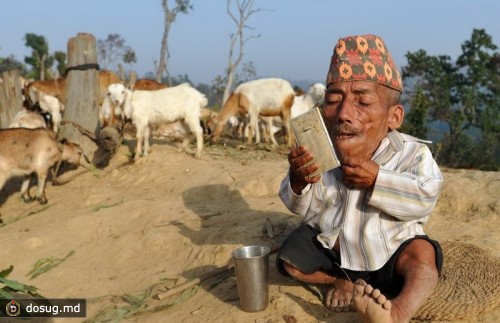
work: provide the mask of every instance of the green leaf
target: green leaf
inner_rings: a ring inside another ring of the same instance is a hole
[[[148,296],[147,293],[142,293],[138,295],[134,295],[126,294],[122,296],[122,299],[129,304],[134,305],[143,302],[147,299]]]
[[[26,291],[26,285],[23,284],[13,280],[11,280],[4,278],[0,278],[0,282],[12,289],[18,291]]]
[[[94,212],[99,211],[101,209],[110,208],[118,205],[123,203],[124,202],[123,199],[122,200],[113,204],[109,205],[100,205],[96,207],[92,210]]]
[[[11,266],[7,269],[3,269],[5,270],[0,271],[0,277],[5,278],[13,271],[14,267],[13,265],[9,265]]]
[[[0,277],[0,282],[4,284],[7,287],[15,291],[17,291],[30,294],[37,294],[37,290],[38,290],[35,286],[27,285],[21,283],[16,281]]]
[[[1,290],[0,288],[0,298],[7,299],[11,299],[13,298],[11,294],[2,288]]]
[[[53,256],[40,259],[36,262],[33,268],[26,276],[27,276],[31,275],[30,280],[35,278],[40,275],[56,267],[66,260],[69,257],[74,254],[75,250],[71,250],[64,258],[53,257]]]

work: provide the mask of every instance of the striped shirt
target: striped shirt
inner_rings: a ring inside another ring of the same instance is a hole
[[[339,239],[342,267],[347,269],[359,271],[372,271],[380,269],[389,259],[403,242],[417,235],[425,234],[423,227],[427,221],[437,201],[443,181],[442,175],[429,149],[422,140],[400,133],[394,130],[384,138],[372,158],[380,167],[374,187],[368,190],[347,187],[342,181],[342,172],[339,168],[325,172],[318,183],[308,185],[299,196],[291,190],[288,174],[281,183],[280,196],[284,204],[291,212],[305,217],[304,222],[312,226],[321,232],[317,238],[325,248],[333,248],[335,241]]]

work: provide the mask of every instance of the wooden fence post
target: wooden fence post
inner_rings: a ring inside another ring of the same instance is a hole
[[[0,128],[7,128],[12,121],[17,112],[22,109],[22,105],[21,84],[18,70],[12,70],[10,71],[3,72],[1,77],[3,81],[0,84]]]
[[[98,134],[99,130],[98,117],[99,77],[96,48],[96,39],[92,34],[86,33],[78,33],[76,37],[70,38],[68,42],[68,65],[66,79],[66,107],[63,119],[77,123],[92,132]],[[80,144],[85,153],[94,161],[96,152],[98,148],[96,143],[76,129],[70,124],[66,124],[61,126],[59,134],[59,138],[66,138],[69,140]]]

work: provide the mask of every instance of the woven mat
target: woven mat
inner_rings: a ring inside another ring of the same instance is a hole
[[[435,290],[429,299],[422,307],[414,318],[421,320],[454,320],[475,317],[481,314],[492,310],[500,305],[500,259],[493,256],[485,250],[471,244],[456,242],[442,242],[441,245],[443,249],[444,259],[442,274]]]

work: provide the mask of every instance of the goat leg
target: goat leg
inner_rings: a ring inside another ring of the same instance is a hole
[[[61,184],[58,179],[58,173],[62,163],[62,160],[60,160],[56,165],[56,166],[51,168],[51,180],[53,185],[61,185]]]
[[[36,198],[39,202],[42,206],[43,205],[47,204],[48,201],[45,195],[45,185],[47,174],[41,173],[39,173],[38,176],[38,184]]]
[[[29,193],[29,186],[31,178],[31,174],[29,175],[25,175],[24,180],[21,187],[21,196],[24,202],[27,203],[32,202],[33,200]]]

